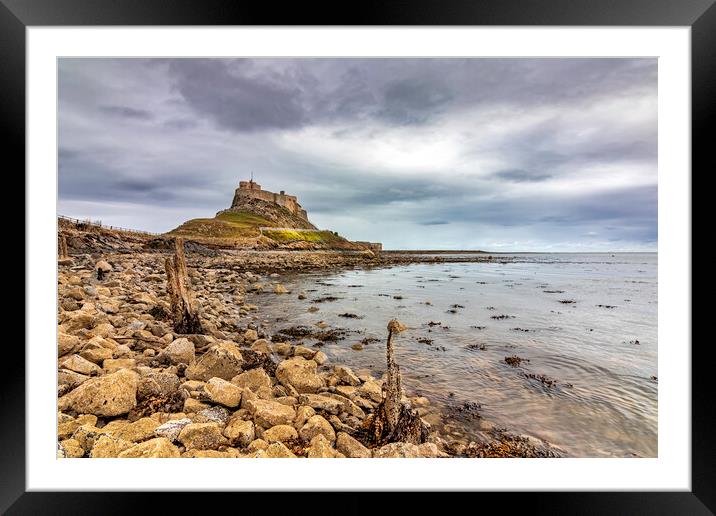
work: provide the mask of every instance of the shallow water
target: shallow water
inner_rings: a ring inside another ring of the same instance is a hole
[[[466,263],[418,264],[382,269],[362,269],[289,275],[277,279],[291,291],[292,295],[259,294],[254,300],[262,305],[272,330],[324,321],[331,326],[356,330],[344,340],[327,343],[321,348],[334,363],[345,363],[356,369],[367,369],[378,378],[385,370],[386,322],[395,317],[410,327],[396,340],[396,356],[407,391],[427,397],[436,408],[445,409],[470,401],[480,403],[483,419],[513,431],[544,439],[574,457],[657,457],[657,382],[650,377],[657,374],[657,254],[616,253],[612,254],[511,254],[505,263]],[[479,434],[480,419],[459,418],[443,429],[456,436],[469,438]],[[551,388],[525,374],[545,375],[558,383]],[[350,348],[367,336],[380,339],[357,351]],[[512,354],[528,360],[513,368],[503,360]],[[311,301],[326,296],[338,297],[336,301],[316,303]],[[344,313],[355,313],[360,319],[339,317]],[[303,291],[308,299],[298,300],[296,294]],[[309,306],[319,307],[318,313],[307,312]],[[499,314],[512,317],[494,320]],[[432,339],[430,345],[417,339]]]

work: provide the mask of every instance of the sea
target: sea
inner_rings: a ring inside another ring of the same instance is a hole
[[[449,436],[467,441],[484,438],[488,429],[497,428],[543,440],[572,457],[657,457],[658,372],[657,368],[658,266],[657,253],[564,254],[524,254],[494,255],[492,262],[420,263],[398,266],[286,274],[272,279],[283,284],[291,294],[253,294],[253,302],[259,303],[272,332],[296,326],[345,330],[344,339],[322,342],[306,339],[305,346],[319,345],[333,364],[344,364],[379,377],[386,371],[385,343],[388,320],[396,318],[409,327],[393,341],[407,395],[427,397],[430,409],[422,409],[427,421]]]

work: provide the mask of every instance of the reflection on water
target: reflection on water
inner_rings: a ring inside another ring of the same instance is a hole
[[[469,401],[480,403],[483,419],[517,432],[545,439],[574,457],[657,456],[657,382],[657,318],[657,254],[609,254],[519,254],[502,263],[419,264],[383,269],[364,269],[291,275],[279,279],[293,295],[259,294],[256,300],[266,311],[272,330],[324,321],[331,326],[355,330],[346,340],[325,343],[322,349],[333,363],[345,363],[379,376],[385,371],[386,322],[394,316],[410,327],[397,340],[396,355],[407,391],[426,396],[435,407],[444,408]],[[445,429],[457,437],[477,436],[480,420],[456,419]],[[514,354],[525,360],[517,367],[510,367],[503,359]],[[350,347],[367,337],[380,338],[379,342],[367,342],[359,352]],[[551,387],[529,375],[543,375],[557,383]],[[311,302],[331,295],[335,301]],[[305,292],[307,300],[297,300],[297,292]],[[348,312],[360,318],[340,317]],[[310,306],[320,308],[318,312],[308,312]]]

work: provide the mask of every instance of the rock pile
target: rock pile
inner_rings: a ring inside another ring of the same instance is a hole
[[[441,457],[449,448],[435,431],[423,444],[392,443],[373,449],[362,428],[381,402],[383,380],[357,373],[344,365],[330,365],[324,353],[289,340],[274,342],[257,327],[239,326],[258,310],[244,301],[245,292],[259,280],[271,284],[271,278],[261,278],[252,273],[217,267],[213,257],[195,256],[188,273],[199,308],[205,334],[179,334],[172,330],[162,255],[155,253],[76,255],[59,267],[58,358],[58,457],[340,457]],[[284,290],[276,280],[270,289],[279,296]]]

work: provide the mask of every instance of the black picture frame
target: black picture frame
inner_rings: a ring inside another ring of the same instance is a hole
[[[366,0],[353,4],[323,1],[274,3],[229,0],[0,0],[0,107],[4,162],[8,169],[25,170],[25,30],[27,26],[138,25],[457,25],[646,26],[691,26],[692,112],[692,182],[695,168],[704,174],[715,169],[712,135],[716,113],[716,0],[416,0],[386,1]],[[508,508],[538,513],[621,514],[713,514],[716,507],[715,489],[716,454],[710,423],[713,407],[710,385],[710,342],[687,343],[669,343],[692,349],[692,492],[493,493],[480,494],[481,505],[500,497],[509,497]],[[146,507],[145,497],[114,493],[26,493],[25,484],[25,352],[21,345],[5,343],[6,365],[0,390],[0,468],[0,512],[11,514],[123,514]],[[194,495],[173,493],[162,510],[184,507]],[[368,502],[357,493],[344,503],[356,513]],[[422,496],[414,493],[412,499],[421,504]]]

